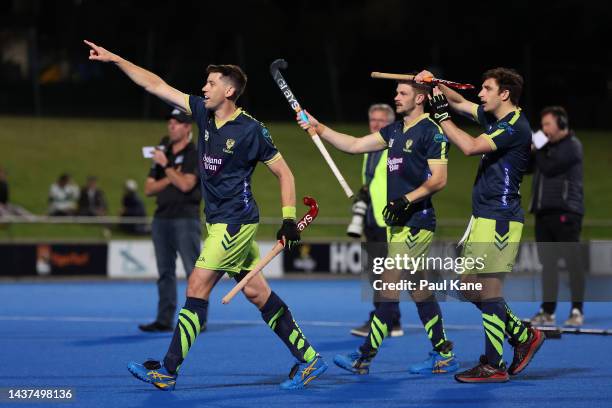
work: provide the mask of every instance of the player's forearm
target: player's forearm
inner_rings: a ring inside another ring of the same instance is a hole
[[[441,84],[438,84],[439,89],[442,91],[453,108],[457,105],[460,104],[465,101],[465,98],[460,94],[454,90],[445,85]]]
[[[477,154],[481,154],[476,150],[477,146],[477,143],[474,137],[473,137],[464,131],[460,129],[450,120],[442,121],[440,125],[441,126],[445,134],[453,144],[457,146],[465,155],[470,156]]]
[[[187,193],[193,189],[197,181],[194,175],[190,174],[185,174],[180,172],[173,168],[169,167],[165,171],[167,178],[170,182],[173,185],[183,193]]]
[[[446,186],[446,179],[442,178],[435,177],[431,177],[420,186],[414,190],[406,194],[406,198],[412,203],[414,203],[423,200],[441,190]]]
[[[326,126],[319,124],[317,131],[319,136],[330,143],[339,150],[352,154],[363,153],[366,151],[360,151],[358,144],[358,138],[338,132]]]
[[[144,191],[146,196],[153,196],[157,194],[171,184],[168,177],[158,180],[148,180],[145,184]]]
[[[166,84],[159,76],[121,57],[117,56],[117,59],[113,61],[117,67],[127,75],[133,82],[142,87],[148,92],[153,94],[159,96],[159,89]]]
[[[283,172],[278,176],[280,188],[281,196],[281,207],[296,207],[296,199],[295,184],[294,177],[290,170],[289,171]]]

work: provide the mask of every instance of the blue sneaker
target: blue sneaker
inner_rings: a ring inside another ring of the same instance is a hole
[[[437,374],[450,373],[458,370],[459,365],[452,351],[449,351],[450,355],[443,356],[437,351],[433,350],[429,352],[429,357],[423,362],[415,364],[409,367],[409,372],[413,374]]]
[[[318,353],[311,362],[297,362],[292,368],[289,375],[289,379],[280,384],[280,388],[288,390],[293,389],[302,389],[313,380],[318,377],[326,371],[328,367],[323,358]]]
[[[131,374],[139,380],[152,384],[159,389],[167,391],[171,391],[174,390],[177,377],[177,374],[172,374],[168,372],[166,368],[163,367],[159,361],[149,360],[142,364],[130,362],[127,367]]]
[[[364,375],[369,373],[369,367],[373,358],[377,353],[373,353],[368,355],[362,354],[359,350],[352,353],[344,355],[343,354],[339,354],[334,357],[334,362],[337,366],[350,372],[355,374]]]

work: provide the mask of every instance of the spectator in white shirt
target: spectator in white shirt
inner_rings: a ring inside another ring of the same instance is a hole
[[[56,183],[52,184],[49,191],[49,215],[54,216],[61,216],[74,215],[76,211],[79,197],[79,187],[72,183],[70,175],[66,174],[62,174]]]

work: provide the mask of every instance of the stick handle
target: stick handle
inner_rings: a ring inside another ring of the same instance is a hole
[[[273,260],[284,248],[282,243],[277,241],[276,245],[266,255],[263,259],[262,258],[253,270],[252,270],[222,298],[222,303],[227,304],[234,298],[237,293],[241,291],[256,274],[257,274]]]
[[[371,75],[372,78],[383,79],[388,79],[404,81],[410,81],[414,80],[414,75],[404,74],[396,74],[388,73],[376,72],[372,72]]]
[[[347,197],[350,199],[355,195],[352,190],[342,175],[340,171],[327,150],[325,146],[322,142],[319,135],[316,133],[315,129],[311,126],[306,130],[329,166],[331,168],[332,172],[340,184]],[[305,122],[309,122],[308,118],[302,109],[298,105],[295,111],[299,114],[301,119]]]

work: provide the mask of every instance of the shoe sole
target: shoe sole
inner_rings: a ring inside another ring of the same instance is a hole
[[[351,330],[350,333],[351,335],[364,338],[368,336],[370,332],[365,332],[353,330]],[[403,334],[405,334],[403,330],[395,330],[390,332],[390,337],[400,337],[405,335]]]
[[[304,388],[311,382],[317,378],[321,375],[327,370],[329,366],[328,367],[327,363],[323,362],[323,365],[314,371],[304,382],[297,385],[293,387],[282,387],[281,385],[281,389],[288,390],[302,389]]]
[[[531,347],[526,357],[520,365],[515,369],[511,371],[509,369],[508,373],[513,376],[520,374],[528,365],[539,350],[544,342],[546,338],[542,332],[538,330],[537,332],[539,336],[539,340]]]
[[[433,369],[415,370],[409,369],[409,373],[411,374],[420,375],[433,375],[448,374],[456,372],[459,368],[459,364],[457,362],[457,364],[444,368]]]
[[[368,368],[358,369],[353,368],[355,367],[343,365],[345,363],[337,361],[334,357],[333,361],[336,366],[353,374],[360,375],[365,375],[369,374],[369,366]]]
[[[352,329],[350,332],[350,334],[358,337],[367,337],[369,333],[370,332],[364,332],[357,329]]]
[[[455,380],[461,383],[504,383],[509,381],[509,376],[507,376],[499,378],[492,377],[484,378],[463,378],[456,376],[455,375]]]
[[[397,329],[399,330],[392,330],[390,333],[390,337],[400,337],[404,335],[404,331],[401,329]]]
[[[165,391],[169,391],[174,390],[174,383],[172,386],[168,386],[167,388],[160,386],[155,382],[151,380],[147,377],[143,377],[133,370],[131,366],[128,365],[128,371],[137,379],[141,381],[146,383],[151,384],[157,388],[158,389]]]

